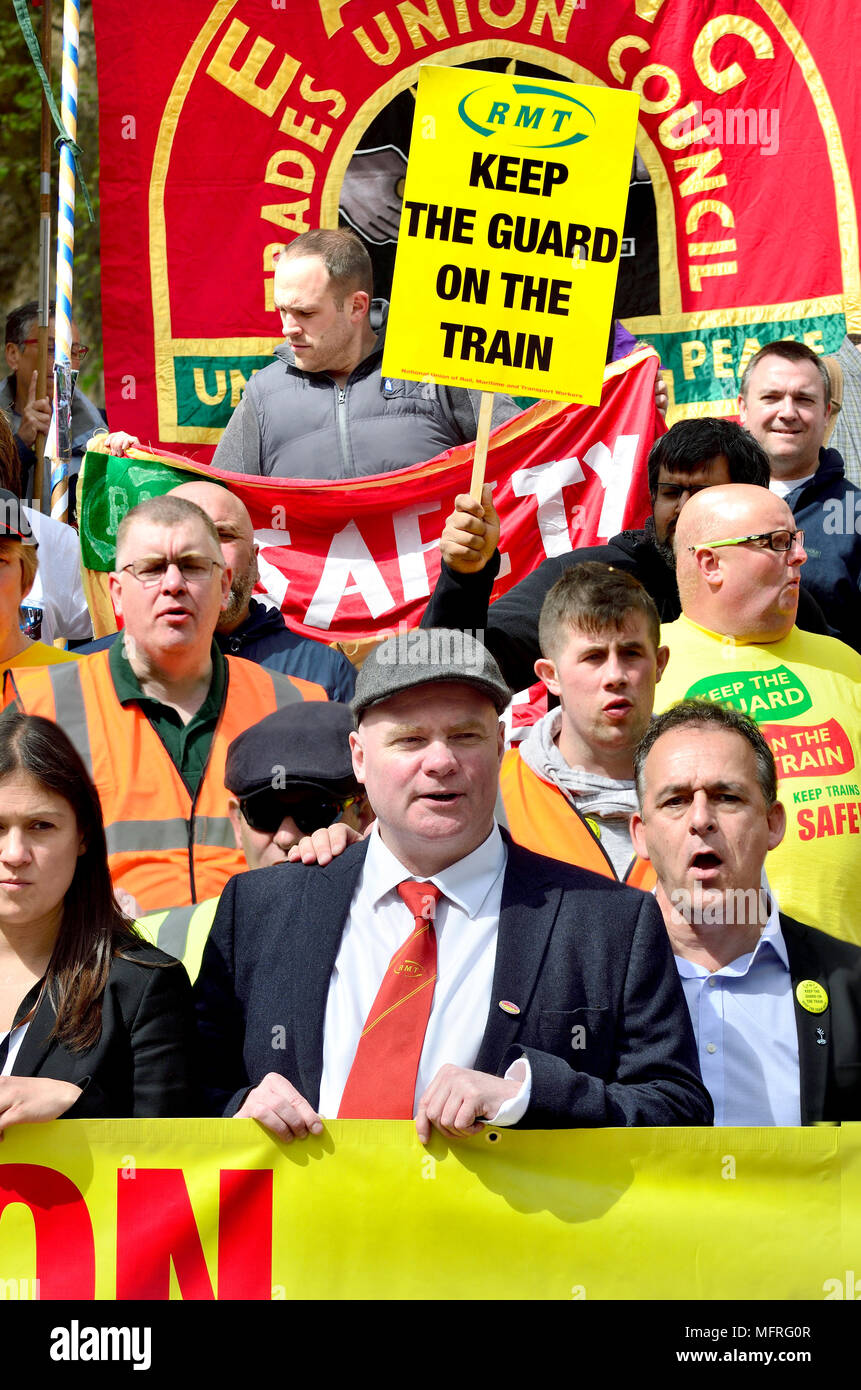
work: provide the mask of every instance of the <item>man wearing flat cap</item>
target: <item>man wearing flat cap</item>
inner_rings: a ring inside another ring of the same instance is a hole
[[[353,705],[352,762],[377,817],[372,833],[325,867],[289,864],[232,879],[222,895],[195,990],[211,1112],[255,1118],[285,1140],[321,1133],[324,1117],[412,1119],[424,1143],[434,1127],[455,1136],[477,1133],[487,1123],[544,1127],[710,1124],[713,1111],[700,1077],[689,1019],[659,911],[650,895],[524,850],[500,832],[493,817],[503,740],[499,717],[511,696],[494,660],[468,633],[432,630],[389,638],[372,652],[359,673]]]
[[[348,706],[333,702],[310,702],[282,707],[242,732],[227,748],[224,783],[230,795],[227,807],[237,846],[250,870],[284,863],[291,848],[304,836],[340,821],[356,831],[364,830],[370,817],[365,796],[353,773],[349,739],[353,724]],[[137,922],[144,934],[163,950],[181,959],[194,981],[219,899],[216,895],[199,903],[148,914]]]
[[[243,851],[248,868],[255,869],[285,862],[290,849],[305,836],[341,821],[357,831],[367,826],[366,799],[353,771],[349,739],[352,723],[348,706],[334,702],[318,702],[313,711],[303,706],[286,706],[246,730],[231,743],[226,760],[225,784],[231,796],[227,806],[238,848]]]

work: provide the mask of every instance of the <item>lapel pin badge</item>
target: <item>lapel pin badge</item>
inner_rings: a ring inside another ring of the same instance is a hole
[[[821,1027],[818,1027],[816,1031],[817,1031],[817,1045],[826,1045],[826,1037],[824,1031]]]
[[[515,1016],[521,1013],[520,1007],[514,1002],[507,1000],[500,1000],[498,1003],[498,1007],[504,1012],[510,1015]]]
[[[821,1014],[827,1009],[829,1002],[827,991],[820,983],[811,979],[806,979],[799,982],[795,991],[798,1002],[804,1010],[813,1014]]]

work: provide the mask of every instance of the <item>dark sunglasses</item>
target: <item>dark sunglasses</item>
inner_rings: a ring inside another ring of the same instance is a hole
[[[335,822],[358,798],[354,796],[339,800],[321,798],[305,798],[300,801],[294,801],[274,793],[259,793],[253,797],[240,799],[240,811],[250,828],[255,831],[272,835],[276,833],[285,817],[291,817],[300,831],[306,836]]]

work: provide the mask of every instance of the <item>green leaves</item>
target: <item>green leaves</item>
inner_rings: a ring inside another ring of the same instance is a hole
[[[2,316],[18,304],[38,295],[38,265],[41,84],[29,54],[11,4],[0,7],[0,110],[4,112],[0,128],[0,284],[4,286]],[[82,201],[76,223],[74,311],[83,338],[92,348],[79,382],[84,392],[98,396],[102,367],[100,294],[99,289],[98,110],[91,0],[82,0],[77,141],[83,151],[81,164],[91,195],[97,222],[90,225]],[[53,41],[52,86],[59,104],[63,5],[55,2],[53,9]],[[56,236],[57,152],[52,150],[52,238]],[[41,12],[30,12],[37,35],[41,24]]]

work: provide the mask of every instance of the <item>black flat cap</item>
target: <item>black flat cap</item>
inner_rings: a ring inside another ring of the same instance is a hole
[[[349,706],[335,702],[305,701],[293,703],[276,711],[241,733],[228,747],[224,784],[236,797],[245,798],[262,791],[301,787],[343,797],[357,794],[361,788],[354,777],[348,738],[353,726]]]

